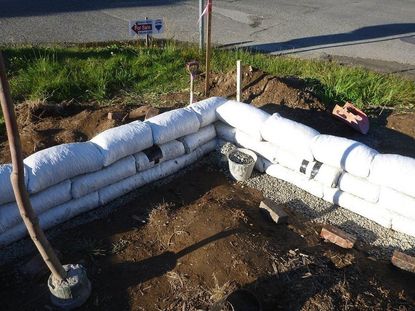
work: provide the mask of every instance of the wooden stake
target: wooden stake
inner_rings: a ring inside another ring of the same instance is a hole
[[[209,89],[210,71],[210,67],[211,47],[211,36],[212,10],[212,0],[208,0],[207,21],[206,51],[206,65],[205,90],[205,96],[209,96]]]
[[[149,36],[150,35],[146,34],[146,42],[145,40],[146,44],[146,48],[150,47],[149,46]],[[148,19],[148,17],[145,17],[146,22]]]
[[[241,68],[241,61],[239,60],[237,60],[237,74],[236,78],[237,84],[236,98],[238,102],[241,102],[241,79],[242,75]]]
[[[24,182],[24,169],[20,138],[16,119],[14,111],[14,106],[11,99],[8,81],[7,80],[5,67],[3,57],[0,51],[0,100],[7,131],[7,135],[11,154],[13,169],[11,176],[11,181],[17,204],[19,211],[31,238],[43,259],[50,270],[56,281],[63,281],[66,277],[66,272],[63,267],[51,246],[39,224],[38,218],[31,205],[27,191]]]

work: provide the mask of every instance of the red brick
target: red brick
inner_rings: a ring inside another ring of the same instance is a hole
[[[320,236],[326,240],[343,248],[353,248],[354,245],[356,241],[356,237],[352,235],[347,233],[340,229],[331,225],[325,225],[322,229],[320,235]]]
[[[288,218],[288,214],[282,209],[281,205],[280,205],[273,201],[269,199],[264,199],[260,204],[260,209],[261,209],[272,218],[273,221],[278,224],[285,223],[287,222]]]
[[[415,273],[415,257],[408,255],[397,250],[395,250],[392,256],[391,261],[393,265],[403,270],[405,270],[410,272]]]

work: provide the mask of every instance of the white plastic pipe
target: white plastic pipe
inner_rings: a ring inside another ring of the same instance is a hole
[[[242,78],[241,71],[241,61],[239,60],[237,60],[237,77],[236,75],[237,87],[236,98],[238,102],[241,102],[241,76]]]

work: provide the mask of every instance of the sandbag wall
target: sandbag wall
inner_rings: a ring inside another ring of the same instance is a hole
[[[25,181],[33,208],[39,217],[40,226],[45,229],[55,226],[79,214],[101,206],[139,187],[172,174],[193,163],[216,148],[216,131],[213,123],[217,120],[216,108],[225,102],[224,98],[214,97],[195,104],[190,107],[169,111],[142,122],[137,121],[104,131],[88,142],[65,144],[49,148],[38,152],[25,159]],[[12,168],[10,164],[2,164],[0,168],[0,247],[21,239],[28,234],[22,221],[15,201],[10,179]]]
[[[34,210],[39,216],[41,227],[46,229],[63,222],[79,214],[101,206],[139,187],[172,174],[194,162],[207,153],[215,149],[218,138],[251,150],[259,154],[255,169],[293,184],[320,198],[338,205],[372,220],[386,227],[415,236],[415,186],[412,180],[415,175],[415,159],[396,155],[382,154],[358,142],[344,138],[321,134],[309,127],[282,117],[278,114],[271,115],[253,106],[217,97],[213,97],[188,107],[170,111],[154,117],[144,122],[136,121],[101,133],[88,142],[59,145],[36,153],[25,159],[25,181]],[[0,165],[0,246],[19,240],[27,234],[16,206],[10,180],[11,164]]]
[[[410,235],[415,236],[415,159],[398,155],[380,154],[375,150],[361,143],[349,139],[328,135],[323,135],[311,128],[302,124],[282,117],[278,114],[270,115],[250,105],[229,101],[217,108],[218,120],[215,125],[219,141],[227,141],[256,152],[258,159],[255,167],[259,171],[291,183],[318,197],[372,220],[381,225]]]

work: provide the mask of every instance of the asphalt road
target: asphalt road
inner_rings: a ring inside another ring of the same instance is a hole
[[[269,53],[282,54],[288,53],[305,57],[313,57],[327,54],[355,58],[367,58],[379,61],[395,62],[410,65],[398,67],[403,71],[412,71],[415,67],[415,0],[409,0],[277,0],[263,0],[259,1],[245,0],[214,0],[213,41],[218,44],[246,46]],[[166,28],[163,37],[187,41],[198,41],[198,1],[164,0],[145,1],[129,0],[0,0],[0,43],[83,42],[132,39],[128,34],[128,20],[146,17],[153,18],[164,17]]]

